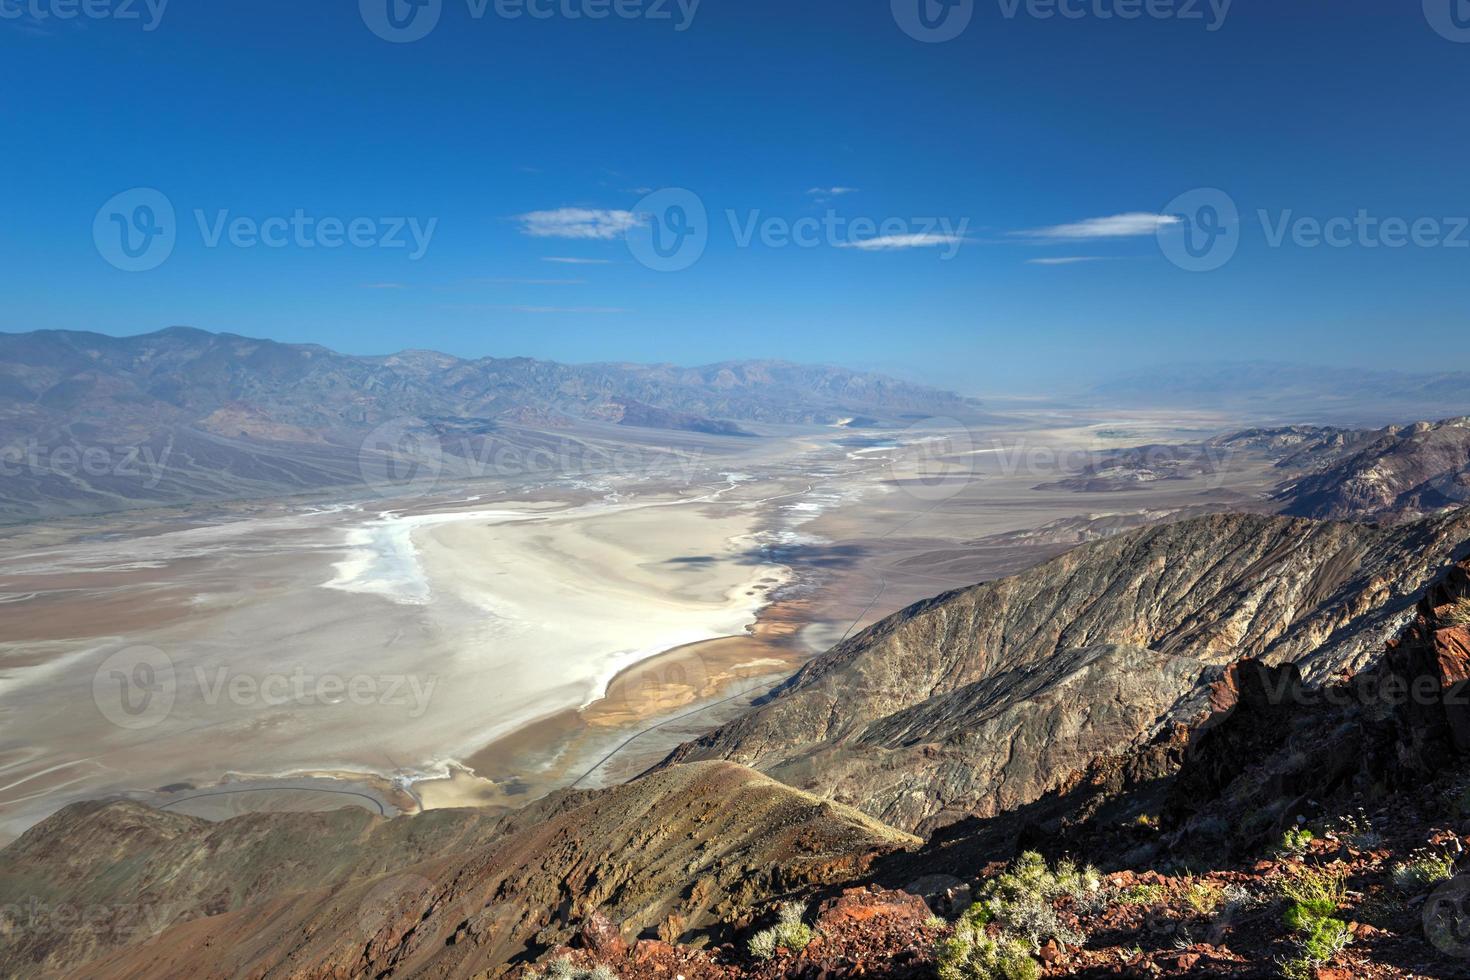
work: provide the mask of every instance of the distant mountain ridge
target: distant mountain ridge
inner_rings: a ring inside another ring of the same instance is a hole
[[[589,425],[716,436],[748,436],[752,425],[830,425],[861,417],[898,425],[909,419],[974,413],[977,403],[948,392],[844,368],[769,361],[730,362],[690,368],[668,365],[604,364],[568,365],[525,358],[466,359],[422,349],[369,357],[342,354],[317,345],[284,343],[179,327],[128,338],[62,330],[0,335],[0,455],[0,520],[198,500],[276,495],[359,483],[365,439],[385,424],[421,439],[480,438],[504,429],[517,445],[535,444],[535,433]],[[144,462],[161,461],[147,481],[121,474],[121,446]],[[89,453],[100,462],[91,470],[76,463]]]
[[[616,408],[650,409],[702,418],[778,424],[834,423],[861,411],[896,416],[973,408],[975,403],[951,393],[860,371],[767,360],[726,362],[698,367],[612,363],[569,365],[520,357],[465,359],[428,351],[407,351],[384,356],[351,356],[312,344],[289,344],[179,327],[123,339],[90,333],[55,331],[0,335],[0,402],[7,425],[66,421],[111,429],[160,421],[193,423],[209,430],[228,427],[211,418],[243,403],[280,426],[322,430],[367,426],[407,414],[491,419],[527,405],[577,418],[617,418]]]

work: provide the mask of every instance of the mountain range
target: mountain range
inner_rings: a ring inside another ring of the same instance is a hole
[[[0,336],[0,518],[22,519],[199,500],[222,500],[362,485],[365,470],[386,469],[404,439],[434,448],[435,464],[453,478],[457,460],[493,434],[501,444],[534,448],[570,428],[599,432],[603,441],[653,439],[660,431],[743,438],[753,426],[866,424],[975,413],[977,403],[946,392],[868,373],[774,361],[729,362],[702,367],[620,364],[567,365],[524,358],[464,359],[424,350],[372,357],[349,356],[315,345],[296,345],[177,327],[130,338],[58,330]]]

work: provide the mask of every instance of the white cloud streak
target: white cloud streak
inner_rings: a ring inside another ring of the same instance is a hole
[[[1060,240],[1082,240],[1136,237],[1152,235],[1162,228],[1179,224],[1183,220],[1176,216],[1163,215],[1143,212],[1132,212],[1111,216],[1087,219],[1079,222],[1023,231],[1014,233],[1023,237]]]
[[[934,247],[961,244],[966,240],[961,236],[950,234],[916,233],[884,236],[856,241],[838,243],[837,248],[854,248],[866,251],[885,251]]]
[[[562,208],[553,210],[530,212],[516,217],[522,224],[522,232],[530,237],[587,240],[610,240],[618,238],[640,223],[640,218],[631,212],[622,210],[575,208]]]

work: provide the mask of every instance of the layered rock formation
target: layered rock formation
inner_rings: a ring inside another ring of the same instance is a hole
[[[1236,515],[1212,516],[1136,532],[1084,547],[1016,577],[939,596],[891,617],[816,659],[754,711],[674,753],[671,762],[718,758],[753,766],[782,781],[855,806],[897,827],[923,832],[967,815],[992,815],[1032,802],[1096,760],[1146,741],[1171,723],[1199,718],[1226,666],[1244,657],[1297,665],[1312,683],[1368,666],[1410,618],[1418,595],[1470,541],[1470,514],[1456,514],[1390,530],[1361,525]]]

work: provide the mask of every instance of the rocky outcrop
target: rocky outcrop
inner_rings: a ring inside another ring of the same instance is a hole
[[[283,975],[299,978],[395,976],[495,976],[512,960],[571,940],[596,912],[606,918],[595,929],[609,949],[647,934],[669,941],[688,938],[790,891],[859,878],[876,856],[920,843],[851,809],[790,789],[747,769],[721,762],[674,768],[604,792],[562,792],[509,818],[492,842],[434,847],[433,856],[372,843],[378,857],[400,863],[329,887],[309,888],[294,878],[291,887],[229,912],[175,926],[152,941],[85,964],[72,975],[93,980],[114,977],[187,978]],[[419,816],[388,823],[402,839],[416,839]],[[58,829],[44,823],[28,836],[33,847]],[[133,892],[123,888],[111,901],[130,902]],[[257,867],[271,868],[271,859],[255,855]],[[106,883],[94,866],[88,877]]]
[[[1319,519],[1405,520],[1470,503],[1470,417],[1431,423],[1423,422],[1401,427],[1390,427],[1375,433],[1347,456],[1286,485],[1275,495],[1288,514]]]
[[[718,758],[750,765],[789,783],[862,809],[894,826],[923,832],[968,815],[988,816],[1035,801],[1099,759],[1148,741],[1173,723],[1195,720],[1207,712],[1212,687],[1235,661],[1251,656],[1271,665],[1294,663],[1311,685],[1376,662],[1386,642],[1412,618],[1418,595],[1470,541],[1470,514],[1455,514],[1393,529],[1242,515],[1218,515],[1135,532],[1081,548],[1022,575],[936,597],[889,618],[816,659],[752,713],[674,752],[671,762]]]

